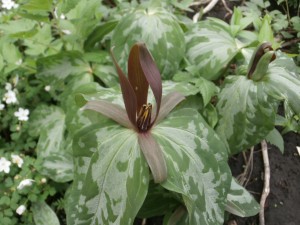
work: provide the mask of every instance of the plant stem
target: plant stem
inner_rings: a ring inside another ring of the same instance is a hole
[[[261,225],[265,225],[264,209],[266,200],[270,192],[270,166],[269,161],[267,144],[265,140],[264,139],[261,143],[262,151],[264,166],[264,183],[263,192],[261,196],[260,205],[259,220],[259,224]]]
[[[286,9],[289,25],[290,23],[290,16],[289,9],[288,0],[285,0],[286,5]]]

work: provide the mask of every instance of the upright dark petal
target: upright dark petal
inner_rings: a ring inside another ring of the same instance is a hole
[[[125,106],[126,111],[129,119],[135,128],[136,126],[136,117],[137,105],[137,101],[136,97],[135,92],[126,76],[121,69],[116,61],[116,60],[113,54],[112,49],[111,52],[112,57],[115,67],[116,67],[120,82],[121,89]]]
[[[135,92],[137,100],[137,109],[136,113],[138,114],[143,106],[143,105],[147,104],[147,100],[148,92],[149,85],[144,73],[139,62],[140,62],[139,56],[139,46],[140,45],[136,44],[131,48],[128,61],[128,77],[129,81]]]
[[[139,48],[139,57],[141,68],[151,88],[156,101],[156,115],[152,120],[151,125],[153,125],[159,113],[161,103],[162,95],[162,86],[161,75],[150,53],[146,47],[144,43],[140,43],[138,44],[137,44]]]

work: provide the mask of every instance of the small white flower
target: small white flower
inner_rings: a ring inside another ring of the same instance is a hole
[[[14,63],[17,65],[21,65],[23,61],[21,60],[23,59],[20,59]]]
[[[62,30],[62,32],[66,34],[67,35],[69,35],[73,33],[69,30]]]
[[[12,104],[17,103],[16,93],[13,91],[12,90],[8,90],[4,95],[3,100],[8,104]]]
[[[6,83],[5,86],[5,88],[7,91],[12,90],[12,85],[10,83]]]
[[[9,10],[13,8],[17,8],[19,5],[14,2],[15,1],[9,0],[2,0],[2,8],[8,9]]]
[[[22,215],[26,210],[26,209],[25,205],[21,205],[16,209],[16,213],[19,215]]]
[[[5,158],[3,157],[1,157],[0,160],[0,172],[4,171],[5,173],[9,173],[10,169],[11,162]]]
[[[14,117],[15,115],[18,119],[18,120],[22,121],[26,121],[30,118],[28,117],[29,113],[29,110],[27,109],[19,108],[19,109],[18,111],[14,113]]]
[[[2,111],[5,107],[5,105],[0,102],[0,111]]]
[[[11,156],[12,160],[13,163],[17,164],[19,168],[21,168],[24,162],[22,158],[20,156],[12,154]]]
[[[36,182],[34,180],[30,179],[24,179],[26,180],[22,180],[18,186],[17,188],[18,190],[22,190],[24,187],[31,186],[33,182]]]
[[[64,20],[66,17],[64,14],[61,14],[60,17],[60,19]]]
[[[45,184],[47,181],[47,179],[46,178],[42,178],[41,181],[41,183]]]
[[[44,90],[48,92],[51,90],[51,86],[50,85],[46,85],[48,86],[45,86]]]

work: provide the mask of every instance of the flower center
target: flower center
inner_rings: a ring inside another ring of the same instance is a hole
[[[138,115],[137,121],[137,125],[140,131],[147,131],[151,122],[152,104],[148,103],[149,104],[143,104]]]

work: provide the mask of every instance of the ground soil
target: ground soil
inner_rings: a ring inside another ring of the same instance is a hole
[[[300,173],[300,156],[295,146],[300,146],[300,135],[291,132],[285,135],[284,134],[285,148],[284,154],[283,155],[276,147],[269,144],[268,147],[271,174],[270,185],[270,193],[267,199],[265,207],[265,215],[266,225],[300,225],[300,218],[299,214],[300,210],[300,197],[299,193],[300,187],[300,181],[299,177]],[[258,145],[254,153],[254,161],[253,172],[248,185],[246,187],[255,197],[259,201],[263,186],[263,181],[262,179],[264,170],[263,169],[262,154],[259,146]],[[230,159],[229,164],[231,167],[233,175],[237,176],[243,171],[244,159],[241,154]],[[229,221],[234,220],[237,225],[254,225],[258,224],[258,216],[248,218],[231,217]]]

